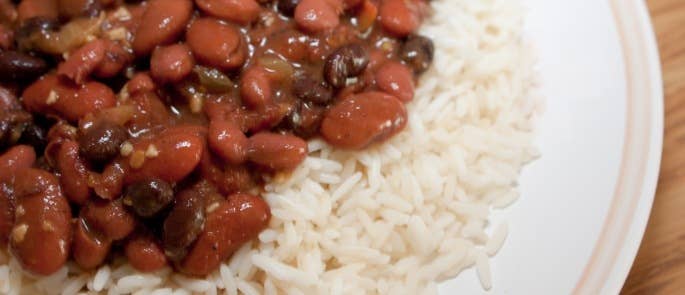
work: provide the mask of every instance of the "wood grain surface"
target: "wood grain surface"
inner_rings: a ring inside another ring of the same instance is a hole
[[[664,150],[660,175],[654,206],[642,244],[628,279],[621,294],[685,294],[685,0],[647,0],[653,20],[659,44],[663,68],[665,88],[665,127]]]

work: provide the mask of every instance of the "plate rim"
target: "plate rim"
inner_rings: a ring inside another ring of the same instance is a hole
[[[610,9],[619,35],[625,67],[627,102],[626,127],[619,179],[615,187],[610,207],[599,238],[572,294],[618,294],[625,282],[641,244],[654,200],[660,167],[663,142],[664,104],[663,84],[660,59],[657,42],[648,9],[645,2],[641,0],[624,1],[620,0],[609,0]]]

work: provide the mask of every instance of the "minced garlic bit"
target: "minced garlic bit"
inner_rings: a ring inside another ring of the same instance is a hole
[[[28,225],[26,224],[20,224],[20,225],[13,227],[11,235],[12,235],[12,239],[17,243],[21,243],[24,239],[28,229]]]
[[[204,105],[203,98],[199,95],[193,95],[190,99],[189,103],[189,107],[192,113],[197,113],[195,114],[202,112],[203,106]]]
[[[145,156],[148,158],[154,158],[158,156],[159,155],[159,151],[155,145],[154,144],[150,144],[145,152]]]
[[[121,90],[119,94],[118,93],[118,98],[120,102],[125,102],[130,98],[130,94],[128,90],[128,86],[126,85],[124,85]]]
[[[123,143],[120,149],[120,154],[125,157],[130,156],[133,151],[133,145],[129,142],[128,141]]]
[[[44,220],[42,224],[42,229],[45,231],[49,232],[53,232],[55,229],[53,225],[53,224],[48,221]]]
[[[213,203],[206,208],[206,211],[208,214],[213,212],[214,211],[219,207],[219,203],[217,202],[215,202]]]
[[[47,105],[51,105],[57,102],[59,98],[58,94],[53,90],[52,89],[49,93],[48,98],[47,96],[46,103]]]
[[[16,207],[15,211],[15,215],[18,217],[20,217],[24,215],[25,214],[25,210],[23,206],[20,205]]]
[[[132,16],[127,8],[122,6],[113,13],[112,16],[121,21],[126,21],[130,20]]]
[[[140,150],[132,152],[129,163],[132,169],[138,169],[142,167],[145,161],[145,152]]]
[[[121,27],[118,27],[113,29],[106,32],[105,33],[107,37],[111,40],[116,41],[123,41],[127,39],[128,32],[125,28]]]

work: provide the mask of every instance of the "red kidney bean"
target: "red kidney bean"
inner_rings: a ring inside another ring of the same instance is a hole
[[[143,272],[153,272],[163,268],[167,265],[167,259],[161,247],[152,235],[147,233],[136,233],[133,237],[126,241],[124,248],[124,252],[130,264],[137,270]]]
[[[416,31],[420,24],[420,16],[414,0],[383,0],[379,8],[380,23],[384,29],[390,33],[401,37],[405,37]]]
[[[129,156],[125,157],[127,170],[124,183],[128,184],[146,179],[157,178],[169,182],[176,182],[181,180],[191,173],[200,161],[204,148],[204,135],[199,134],[198,129],[183,127],[175,127],[166,130],[157,135],[152,138],[142,140],[133,144],[133,150]]]
[[[93,189],[96,195],[105,200],[112,200],[120,196],[123,188],[124,171],[120,163],[114,163],[106,166],[102,174],[90,173],[89,184]]]
[[[0,49],[6,50],[10,49],[13,45],[14,41],[14,32],[8,27],[2,24],[0,24]]]
[[[6,249],[14,223],[15,205],[14,195],[11,187],[9,184],[0,182],[0,249]]]
[[[135,229],[136,221],[135,216],[124,207],[120,200],[112,201],[93,198],[82,207],[80,214],[85,221],[88,228],[93,232],[100,235],[105,238],[114,241],[120,240],[125,238]]]
[[[194,21],[190,26],[186,34],[186,41],[199,62],[218,68],[225,70],[234,70],[240,68],[244,63],[247,57],[247,44],[242,33],[233,25],[210,18],[201,18]]]
[[[58,115],[72,122],[76,122],[85,115],[103,109],[113,107],[116,103],[115,95],[109,87],[98,82],[86,82],[84,85],[76,86],[62,80],[57,75],[51,74],[43,77],[29,86],[23,93],[23,102],[24,106],[28,111],[39,113],[46,115]]]
[[[261,9],[259,4],[254,0],[195,0],[196,5],[204,12],[208,15],[239,23],[244,25],[255,21],[259,15]]]
[[[156,85],[153,81],[149,74],[144,72],[142,73],[138,73],[133,76],[128,82],[126,86],[128,91],[130,95],[134,95],[142,93],[154,91],[156,89]]]
[[[405,128],[407,121],[407,112],[405,106],[396,97],[380,92],[367,92],[351,96],[333,106],[326,115],[322,123],[321,132],[325,140],[334,146],[347,149],[361,149],[373,143],[384,141]]]
[[[158,47],[153,53],[150,62],[150,72],[153,78],[162,83],[172,83],[179,82],[189,74],[190,74],[195,64],[193,57],[188,46],[183,44],[177,44],[165,47]]]
[[[0,86],[0,111],[6,111],[17,110],[21,108],[21,104],[20,104],[14,91],[7,87]]]
[[[399,62],[390,61],[381,66],[376,73],[375,77],[376,83],[379,89],[398,98],[402,102],[407,103],[413,100],[415,89],[414,79],[411,70]]]
[[[307,143],[301,138],[291,135],[284,135],[264,132],[254,135],[249,138],[248,155],[248,159],[259,166],[273,170],[290,170],[294,169],[302,163],[306,157],[308,152]]]
[[[88,171],[83,159],[79,156],[79,144],[74,141],[66,141],[61,144],[56,160],[57,167],[61,174],[60,176],[60,180],[64,193],[69,200],[73,203],[81,205],[85,204],[90,196],[90,189],[88,185]]]
[[[0,182],[4,182],[11,181],[12,177],[19,171],[26,168],[30,168],[35,163],[36,155],[32,147],[24,145],[19,145],[11,148],[0,156]]]
[[[59,13],[61,17],[69,19],[81,16],[85,16],[92,17],[97,16],[100,11],[102,7],[100,0],[58,0]]]
[[[62,194],[57,178],[52,174],[46,171],[35,169],[24,169],[17,173],[14,186],[16,200],[15,221],[11,234],[10,245],[13,253],[18,259],[24,270],[39,275],[49,275],[60,269],[65,263],[69,255],[71,235],[71,210],[66,199]]]
[[[134,57],[132,53],[125,49],[122,45],[117,42],[109,40],[104,40],[105,44],[105,56],[101,62],[95,70],[94,75],[101,78],[111,78],[121,73],[126,66],[133,61]]]
[[[93,71],[97,69],[105,57],[106,51],[106,44],[104,40],[97,39],[86,44],[71,54],[67,60],[59,65],[57,71],[58,74],[66,77],[78,84],[83,84],[85,80]]]
[[[269,206],[261,197],[245,194],[237,194],[229,197],[227,201],[222,201],[209,213],[203,230],[180,265],[180,270],[184,273],[197,276],[204,276],[218,268],[221,262],[228,258],[245,243],[255,238],[268,224],[271,216]]]
[[[229,122],[216,120],[210,122],[208,133],[208,144],[212,151],[228,163],[234,165],[239,165],[245,162],[247,157],[247,152],[248,140],[244,133],[234,124]]]
[[[18,17],[18,21],[22,22],[31,18],[38,17],[43,17],[52,19],[56,19],[58,16],[58,9],[56,0],[22,0],[19,4],[17,8]]]
[[[317,33],[333,29],[340,24],[339,14],[343,11],[331,3],[331,1],[317,0],[303,0],[296,6],[294,18],[297,24],[302,28],[312,33]]]
[[[193,5],[191,0],[152,0],[148,2],[147,8],[135,33],[132,47],[136,55],[141,56],[149,55],[156,46],[173,43],[182,33],[191,17],[193,10]]]
[[[74,221],[74,225],[72,245],[72,256],[77,265],[84,269],[88,270],[93,269],[103,264],[109,253],[111,246],[111,241],[104,239],[98,237],[87,228],[85,221],[81,218],[79,218]]]
[[[253,109],[261,109],[273,102],[272,98],[273,92],[271,88],[271,83],[268,77],[269,73],[261,66],[255,66],[246,70],[240,82],[241,93],[241,97],[244,104]]]

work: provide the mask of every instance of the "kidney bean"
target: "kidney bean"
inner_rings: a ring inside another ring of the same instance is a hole
[[[346,82],[348,78],[356,76],[362,73],[368,65],[369,61],[369,56],[366,50],[359,44],[351,44],[339,48],[329,55],[326,59],[324,70],[324,76],[327,82],[334,87],[339,88],[346,86]]]
[[[31,81],[48,71],[48,64],[42,59],[26,54],[14,51],[4,51],[0,50],[0,81],[4,81],[11,82],[20,80],[27,81]]]
[[[401,101],[390,95],[380,92],[367,92],[348,97],[331,108],[322,122],[321,133],[325,140],[336,147],[347,149],[361,149],[375,142],[380,142],[403,130],[407,122],[407,111]]]
[[[199,189],[198,187],[193,187],[179,193],[176,197],[176,200],[173,208],[165,220],[163,227],[163,244],[166,255],[172,260],[177,261],[185,256],[187,249],[196,239],[202,230],[205,224],[205,203],[207,191]]]
[[[343,11],[331,3],[331,1],[315,0],[302,0],[296,7],[294,15],[295,22],[303,29],[312,33],[317,33],[332,30],[340,24],[339,14]]]
[[[60,16],[64,18],[69,19],[81,16],[93,17],[97,16],[102,8],[101,1],[97,0],[57,0],[58,4],[59,12]]]
[[[128,239],[124,247],[124,252],[130,264],[137,270],[143,272],[153,272],[163,268],[167,265],[167,259],[162,249],[154,237],[150,234],[146,233],[145,234],[139,233]]]
[[[324,115],[325,109],[323,106],[316,105],[309,103],[299,103],[287,117],[282,124],[287,130],[291,130],[298,136],[304,138],[310,138],[315,136],[318,134],[320,125]]]
[[[201,18],[194,21],[190,26],[186,34],[186,40],[194,55],[198,61],[207,65],[225,70],[234,70],[239,68],[243,65],[247,58],[247,44],[242,33],[233,25],[215,19],[207,18]]]
[[[135,182],[152,178],[157,178],[169,182],[176,182],[181,180],[191,173],[198,164],[201,158],[204,148],[204,135],[200,135],[197,129],[182,127],[176,127],[165,130],[151,139],[142,140],[133,144],[133,150],[130,155],[126,158],[128,167],[124,183],[129,184]],[[144,158],[139,166],[134,157],[142,153]]]
[[[123,186],[124,171],[120,163],[113,162],[105,167],[104,171],[100,174],[90,172],[89,184],[93,189],[96,195],[101,198],[107,200],[112,200],[120,196]]]
[[[390,33],[400,37],[404,37],[409,35],[417,30],[420,24],[420,16],[414,0],[383,0],[379,8],[380,23],[384,29]]]
[[[260,197],[247,194],[237,194],[229,197],[227,201],[220,202],[208,215],[204,229],[180,265],[181,272],[196,276],[204,276],[218,268],[221,262],[228,258],[245,243],[255,238],[268,225],[271,215],[268,204]]]
[[[123,127],[107,120],[96,123],[84,132],[79,138],[80,153],[87,158],[90,162],[98,164],[106,163],[114,158],[119,154],[121,145],[127,140],[128,136],[127,130]]]
[[[268,77],[269,73],[261,66],[255,66],[246,70],[240,82],[241,93],[241,97],[244,104],[253,109],[261,109],[272,102],[272,91],[270,81]]]
[[[0,182],[0,249],[6,249],[14,223],[15,205],[14,195],[11,187],[9,184]]]
[[[18,19],[19,22],[22,22],[28,19],[36,17],[44,17],[52,19],[56,19],[58,16],[58,9],[56,0],[22,0],[17,7]]]
[[[432,63],[434,56],[434,44],[432,40],[426,37],[418,35],[413,35],[408,37],[401,49],[400,56],[409,66],[413,68],[416,73],[423,73],[429,68]]]
[[[71,210],[66,199],[62,194],[57,178],[51,173],[36,169],[25,169],[17,172],[14,186],[16,202],[15,219],[14,226],[11,233],[10,245],[13,253],[22,265],[23,269],[38,275],[50,275],[62,267],[65,263],[69,255],[71,235]]]
[[[173,43],[182,33],[190,19],[193,11],[193,5],[191,0],[152,0],[148,2],[147,8],[136,31],[135,32],[132,47],[136,55],[141,56],[149,55],[156,46]]]
[[[300,99],[306,102],[311,102],[319,104],[328,104],[333,98],[333,92],[325,82],[319,81],[309,75],[304,74],[296,76],[292,85],[293,93]]]
[[[246,165],[227,165],[221,160],[213,156],[208,150],[204,152],[199,168],[202,178],[207,180],[216,186],[217,189],[223,194],[229,194],[247,190],[254,186],[255,184],[249,169]]]
[[[86,270],[94,269],[103,264],[109,253],[111,246],[111,241],[104,239],[98,237],[87,228],[85,221],[81,218],[77,218],[74,223],[72,246],[71,245],[72,256],[77,265]]]
[[[383,91],[394,96],[404,103],[410,102],[414,96],[415,86],[412,72],[405,66],[398,62],[390,61],[381,66],[376,73],[375,78],[378,88]]]
[[[172,121],[172,117],[167,106],[155,92],[140,92],[131,96],[131,100],[136,108],[136,109],[128,125],[129,132],[133,134],[144,132],[163,126],[169,125]]]
[[[205,13],[211,16],[224,19],[244,25],[251,23],[256,20],[259,15],[261,8],[259,4],[254,0],[195,0],[196,5]]]
[[[174,198],[174,192],[172,186],[167,182],[156,179],[150,179],[133,183],[127,187],[124,196],[124,204],[130,207],[138,216],[145,217],[153,217],[173,202]]]
[[[248,159],[259,166],[273,170],[292,170],[305,160],[308,151],[307,143],[299,137],[294,136],[263,132],[255,135],[249,138],[248,153]]]
[[[56,160],[57,167],[61,174],[60,176],[60,180],[64,193],[69,200],[73,203],[81,205],[85,204],[90,196],[90,189],[88,186],[88,171],[83,159],[79,156],[79,144],[74,141],[66,141],[61,144]]]
[[[80,214],[85,221],[88,228],[92,231],[110,240],[115,241],[123,239],[129,235],[135,229],[136,219],[134,215],[125,208],[120,200],[112,201],[93,198],[82,207]]]
[[[59,65],[57,71],[58,74],[66,77],[80,85],[84,83],[86,79],[91,73],[97,69],[104,59],[106,54],[106,42],[100,39],[97,39],[86,44],[71,54],[67,60]]]
[[[247,157],[247,152],[248,140],[244,133],[234,124],[229,122],[216,120],[210,122],[209,128],[208,141],[209,148],[226,162],[235,165],[239,165],[245,162]]]
[[[153,53],[150,62],[150,72],[153,78],[162,83],[175,83],[180,81],[190,74],[195,64],[193,57],[188,46],[183,44],[178,44],[165,47],[158,47]]]
[[[74,123],[87,114],[92,113],[105,108],[113,107],[116,103],[115,95],[109,87],[98,82],[87,82],[80,86],[73,85],[58,78],[58,75],[50,74],[43,77],[29,86],[23,93],[23,102],[24,106],[28,111],[39,113],[46,115],[58,115]]]
[[[117,42],[109,40],[104,40],[105,44],[105,55],[103,59],[95,70],[94,75],[101,78],[111,78],[121,73],[126,66],[133,61],[134,57],[132,53],[125,49],[122,45]]]
[[[14,32],[7,26],[0,23],[0,49],[5,50],[9,50],[14,44]]]
[[[129,81],[126,85],[129,94],[133,96],[138,94],[155,91],[156,85],[148,73],[142,72],[144,73],[136,73]]]
[[[35,163],[36,155],[32,147],[23,145],[17,145],[8,150],[0,156],[0,182],[10,181],[19,171],[31,167]]]

